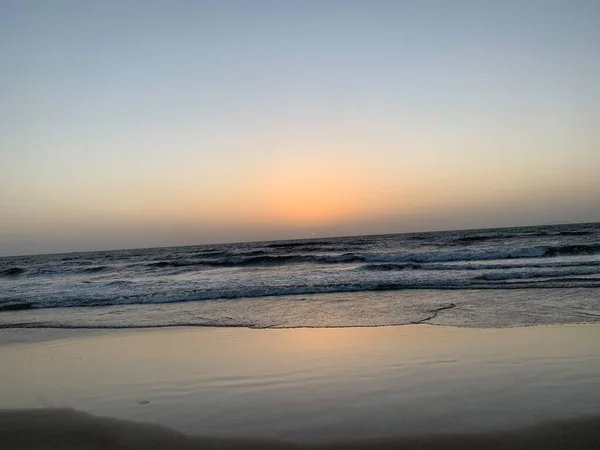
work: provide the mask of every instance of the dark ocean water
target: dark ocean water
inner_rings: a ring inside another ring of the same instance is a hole
[[[152,327],[182,325],[272,327],[369,326],[414,323],[434,323],[483,327],[600,321],[600,224],[586,224],[402,234],[94,252],[0,258],[0,327]]]

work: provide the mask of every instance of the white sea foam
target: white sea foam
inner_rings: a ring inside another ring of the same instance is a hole
[[[33,315],[32,308],[95,307],[117,305],[146,305],[149,309],[159,304],[224,301],[235,299],[254,299],[290,296],[314,298],[318,294],[368,293],[386,291],[396,296],[416,290],[476,292],[498,291],[492,295],[509,296],[512,290],[561,290],[578,288],[597,298],[600,291],[600,224],[581,225],[376,236],[370,236],[277,242],[216,245],[205,247],[188,247],[0,258],[0,326],[4,326],[8,314]],[[368,324],[388,323],[380,317]],[[252,304],[240,300],[238,308]],[[235,317],[235,311],[229,311],[230,317]],[[346,326],[342,320],[336,326]]]

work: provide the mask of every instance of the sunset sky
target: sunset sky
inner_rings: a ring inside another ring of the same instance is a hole
[[[75,1],[3,0],[0,4],[0,255],[275,239],[591,221],[600,221],[600,1],[577,1],[428,1],[299,1]]]

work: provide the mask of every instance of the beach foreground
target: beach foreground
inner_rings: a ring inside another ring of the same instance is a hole
[[[447,448],[600,448],[600,391],[596,377],[600,371],[600,325],[565,325],[502,329],[475,329],[421,325],[399,327],[311,329],[180,328],[139,330],[5,330],[0,333],[0,404],[0,438],[4,448]]]
[[[119,449],[261,449],[419,449],[427,450],[478,449],[600,449],[600,417],[593,417],[576,420],[545,423],[537,426],[507,431],[471,434],[405,436],[376,439],[365,439],[352,441],[319,443],[296,443],[272,440],[211,438],[186,435],[161,426],[94,416],[72,410],[41,410],[0,412],[0,438],[5,450],[62,449],[102,449],[106,450]]]

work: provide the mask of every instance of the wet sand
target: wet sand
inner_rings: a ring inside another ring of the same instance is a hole
[[[599,448],[600,412],[600,325],[569,325],[503,329],[473,329],[416,325],[378,328],[251,330],[247,329],[73,330],[4,330],[0,337],[0,440],[13,448],[519,448]]]
[[[191,436],[157,425],[94,416],[76,411],[47,409],[24,411],[0,411],[0,441],[4,450],[89,449],[111,450],[116,449],[270,449],[357,449],[418,449],[425,450],[526,449],[600,449],[600,416],[544,423],[536,426],[498,432],[444,435],[420,435],[319,443],[299,443],[262,439],[237,439]]]

